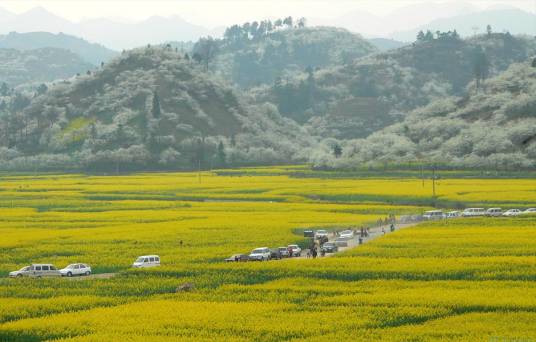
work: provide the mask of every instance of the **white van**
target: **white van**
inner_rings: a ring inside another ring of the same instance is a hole
[[[138,257],[134,263],[133,262],[132,267],[137,268],[142,268],[160,266],[160,257],[157,255],[148,255],[146,256],[142,256]]]
[[[61,273],[56,269],[54,265],[50,264],[32,264],[29,270],[27,275],[30,277],[40,278],[45,277],[61,277]]]
[[[486,214],[486,210],[483,208],[468,208],[467,210],[466,208],[462,214],[463,217],[472,217],[483,216]]]
[[[422,216],[424,220],[432,220],[441,219],[445,217],[443,212],[440,210],[434,210],[432,211],[426,211]]]
[[[486,211],[486,216],[495,217],[501,216],[503,213],[502,209],[500,208],[491,208]]]

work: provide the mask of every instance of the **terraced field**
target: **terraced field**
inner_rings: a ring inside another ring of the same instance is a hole
[[[235,253],[246,253],[256,247],[306,243],[300,233],[302,228],[317,227],[338,229],[362,226],[393,213],[397,215],[425,211],[432,202],[454,207],[468,205],[515,207],[536,207],[536,181],[532,179],[470,179],[445,176],[436,183],[437,199],[431,199],[432,183],[412,177],[341,178],[289,167],[285,168],[230,170],[219,173],[179,173],[112,176],[64,175],[4,175],[0,176],[0,340],[157,340],[339,340],[536,340],[536,217],[459,219],[421,224],[392,233],[334,257],[254,263],[226,263],[221,260]],[[73,262],[87,262],[97,273],[118,272],[114,278],[73,281],[66,279],[7,279],[8,272],[33,262],[50,262],[62,267]],[[137,255],[160,254],[163,267],[147,270],[133,270],[128,268]],[[183,283],[194,283],[193,291],[175,291]],[[296,178],[296,172],[308,175]]]

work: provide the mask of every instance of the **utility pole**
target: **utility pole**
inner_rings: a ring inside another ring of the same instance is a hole
[[[436,196],[435,183],[436,178],[435,171],[435,164],[433,165],[432,176],[432,183],[433,197],[435,200]]]

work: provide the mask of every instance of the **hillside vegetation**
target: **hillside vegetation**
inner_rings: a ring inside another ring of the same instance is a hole
[[[343,64],[357,58],[365,56],[378,51],[375,47],[360,36],[343,29],[327,27],[319,27],[291,26],[276,26],[270,22],[254,23],[245,23],[241,26],[236,25],[227,29],[223,40],[217,42],[217,48],[214,55],[211,69],[240,86],[244,88],[264,84],[270,84],[279,79],[285,78],[309,68],[321,68]],[[194,50],[203,55],[204,45],[202,40]]]
[[[43,167],[56,169],[121,170],[135,168],[203,168],[233,164],[285,162],[292,160],[300,144],[308,139],[302,128],[278,115],[277,109],[270,105],[250,106],[243,103],[233,89],[221,81],[204,72],[196,64],[170,48],[148,48],[129,51],[93,73],[53,87],[43,94],[32,99],[28,106],[9,111],[2,121],[1,136],[3,168],[30,169]]]
[[[412,45],[388,52],[357,59],[345,64],[303,73],[292,78],[276,81],[272,86],[258,89],[254,92],[260,102],[269,101],[277,104],[281,114],[292,118],[301,123],[307,123],[314,135],[344,139],[365,137],[378,130],[402,119],[407,112],[425,105],[438,98],[463,95],[467,85],[476,79],[481,80],[504,71],[510,64],[524,61],[535,53],[536,42],[532,39],[504,34],[494,34],[463,40],[454,32],[432,34],[428,33]]]
[[[536,92],[536,68],[529,62],[512,65],[507,71],[484,82],[479,90],[473,85],[466,96],[444,98],[411,112],[403,121],[373,134],[366,139],[346,141],[343,151],[341,158],[318,155],[317,165],[353,167],[360,165],[395,162],[399,163],[416,162],[443,164],[454,166],[500,169],[536,168]]]

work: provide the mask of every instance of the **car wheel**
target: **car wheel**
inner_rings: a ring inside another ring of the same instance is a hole
[[[17,274],[18,279],[19,278],[22,278],[23,275],[21,274]]]
[[[70,272],[68,272],[67,275],[68,277],[72,277],[72,273]]]
[[[89,276],[90,274],[90,272],[88,271],[84,273],[86,274],[84,275]]]

